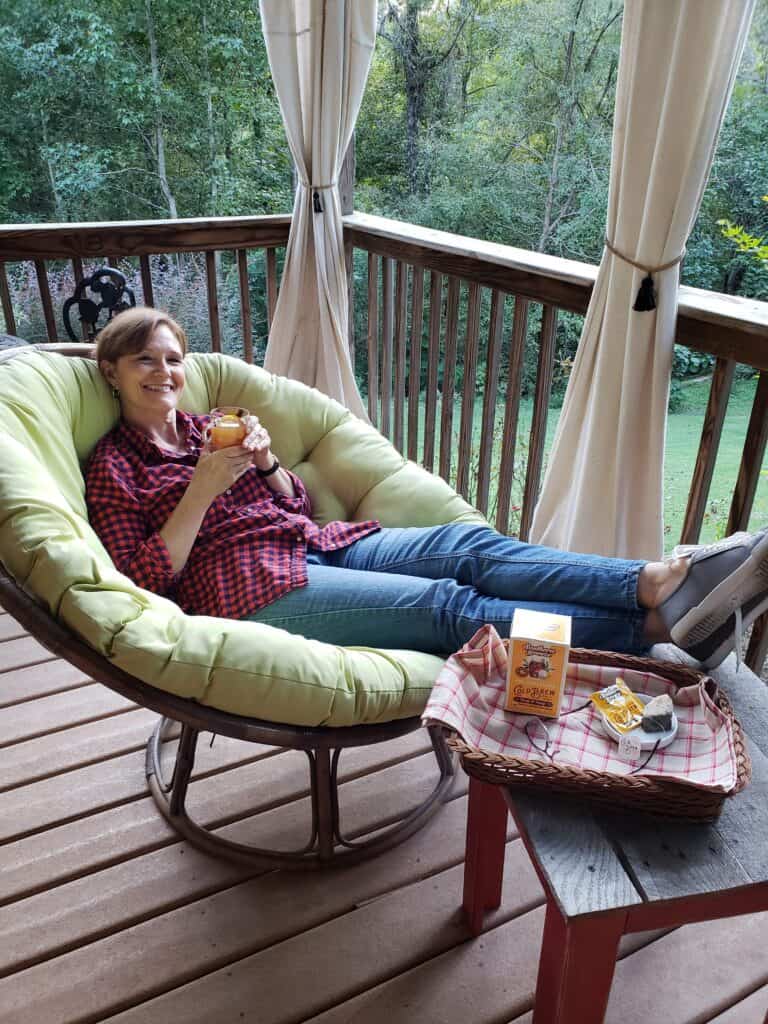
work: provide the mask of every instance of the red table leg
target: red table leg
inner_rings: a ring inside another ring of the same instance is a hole
[[[624,930],[626,912],[620,911],[568,919],[564,917],[554,901],[549,900],[547,908],[534,1007],[533,1024],[602,1024],[608,1002],[619,942]]]
[[[481,931],[484,912],[498,907],[501,902],[506,835],[507,807],[499,787],[470,777],[463,901],[465,916],[471,933],[476,936]]]

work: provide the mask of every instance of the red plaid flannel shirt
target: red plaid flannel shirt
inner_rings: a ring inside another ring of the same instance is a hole
[[[122,421],[99,441],[86,467],[86,498],[90,521],[118,569],[142,587],[175,600],[185,612],[240,619],[292,590],[307,585],[306,548],[323,551],[340,549],[381,528],[376,521],[330,523],[321,529],[311,519],[311,504],[301,479],[290,473],[297,496],[289,497],[272,491],[252,467],[225,493],[217,497],[209,508],[184,568],[175,574],[166,545],[159,532],[184,494],[202,449],[202,429],[209,418],[177,412],[177,422],[188,452],[177,455],[159,447],[144,433]]]

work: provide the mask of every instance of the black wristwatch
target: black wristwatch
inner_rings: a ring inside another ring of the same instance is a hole
[[[258,475],[263,479],[272,475],[280,468],[279,458],[275,457],[272,466],[266,470],[258,467],[254,467]]]

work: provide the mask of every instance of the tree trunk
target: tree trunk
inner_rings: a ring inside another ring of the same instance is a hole
[[[207,14],[204,9],[202,17],[205,83],[206,99],[206,115],[209,155],[209,165],[208,169],[210,184],[210,216],[216,216],[218,212],[218,184],[216,170],[216,140],[214,124],[213,102],[212,98],[213,92],[208,59],[208,37]]]
[[[168,207],[170,217],[174,219],[179,218],[175,199],[169,185],[166,168],[164,130],[162,115],[160,87],[160,73],[154,22],[152,13],[151,0],[146,0],[147,31],[150,49],[151,70],[155,105],[154,122],[155,153],[157,162],[158,174],[162,191]]]
[[[408,0],[403,35],[403,55],[406,91],[406,165],[409,193],[414,195],[418,190],[419,136],[419,124],[423,101],[424,82],[420,66],[418,6],[417,0]]]
[[[544,252],[553,229],[553,213],[556,194],[559,183],[559,163],[565,135],[570,131],[577,102],[574,92],[573,70],[576,27],[584,5],[584,0],[579,0],[572,27],[567,36],[562,81],[561,96],[556,117],[556,132],[551,165],[550,165],[542,228],[537,248],[539,252]]]
[[[62,222],[66,220],[66,216],[63,205],[60,193],[57,186],[56,181],[53,164],[50,158],[49,152],[47,152],[45,158],[52,193],[54,200],[54,205],[57,221]],[[47,120],[45,114],[41,110],[40,115],[42,131],[43,145],[47,151],[49,148],[49,139],[47,129]]]

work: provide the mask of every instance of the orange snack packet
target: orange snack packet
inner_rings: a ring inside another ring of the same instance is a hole
[[[615,683],[601,690],[591,694],[590,698],[602,715],[621,733],[626,733],[641,725],[644,705],[629,688],[622,677],[617,677]]]

